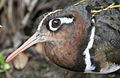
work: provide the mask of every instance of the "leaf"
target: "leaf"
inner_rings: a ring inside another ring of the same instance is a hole
[[[4,71],[5,70],[11,69],[10,68],[9,64],[4,64],[0,66],[2,68],[0,69]]]
[[[25,53],[20,53],[13,61],[13,63],[16,69],[22,69],[27,65],[28,61],[28,55],[24,54]]]
[[[0,54],[0,63],[1,65],[5,63],[4,59],[3,54]]]
[[[38,43],[35,47],[36,51],[41,54],[44,55],[45,55],[44,44],[45,43]]]
[[[10,69],[10,68],[9,64],[6,64],[4,58],[3,54],[0,54],[0,71],[3,72],[9,69]]]

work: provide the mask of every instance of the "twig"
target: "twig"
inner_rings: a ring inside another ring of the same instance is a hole
[[[15,33],[16,31],[14,19],[13,14],[14,14],[13,7],[13,0],[9,0],[8,3],[8,18],[11,28],[12,33]]]
[[[96,14],[101,12],[102,11],[103,11],[114,8],[120,7],[120,5],[114,5],[114,3],[105,8],[103,8],[99,10],[91,10],[91,14],[92,12],[94,17]]]
[[[0,0],[0,11],[2,9],[4,5],[6,0]]]
[[[22,25],[25,26],[27,24],[30,17],[33,11],[36,6],[36,4],[37,4],[39,0],[34,0],[31,4],[28,9],[29,9],[29,11],[26,15],[22,21]]]

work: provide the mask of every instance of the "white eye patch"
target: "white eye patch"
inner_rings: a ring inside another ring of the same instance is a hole
[[[56,18],[49,21],[49,28],[51,31],[55,31],[59,29],[62,24],[68,24],[73,22],[74,18],[70,18],[65,17],[61,18]]]

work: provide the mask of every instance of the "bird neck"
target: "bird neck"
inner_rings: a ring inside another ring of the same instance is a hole
[[[73,38],[69,38],[69,40],[65,40],[58,42],[59,41],[53,42],[49,42],[45,43],[45,48],[46,52],[45,50],[47,57],[48,55],[49,59],[58,65],[65,68],[72,70],[79,71],[77,70],[84,71],[85,66],[84,63],[85,65],[84,60],[84,56],[82,52],[84,51],[85,46],[81,45],[80,44],[80,37],[71,37]],[[80,48],[80,46],[82,47],[84,48]],[[78,68],[79,66],[79,70]]]

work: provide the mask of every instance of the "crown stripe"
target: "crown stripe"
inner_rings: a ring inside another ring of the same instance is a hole
[[[38,29],[36,30],[40,30],[40,29],[44,21],[47,17],[48,16],[59,11],[61,11],[61,9],[60,9],[50,12],[45,16],[44,17],[41,21],[38,26]]]

